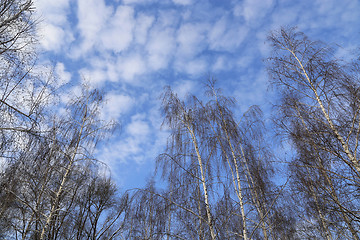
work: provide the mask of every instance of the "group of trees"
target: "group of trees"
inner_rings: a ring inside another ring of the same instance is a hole
[[[157,157],[154,176],[144,188],[120,192],[107,173],[106,166],[95,158],[93,153],[98,143],[114,132],[115,124],[103,121],[99,116],[102,99],[101,92],[83,87],[82,93],[63,104],[57,104],[54,100],[59,92],[53,83],[57,79],[50,74],[46,77],[33,69],[36,64],[36,22],[33,17],[33,5],[31,0],[0,0],[0,218],[0,239],[236,239],[360,239],[360,164],[358,154],[360,127],[360,59],[351,62],[335,59],[335,50],[320,42],[314,42],[294,29],[283,29],[270,35],[268,39],[274,50],[268,62],[271,83],[279,94],[274,121],[275,130],[282,141],[289,145],[291,159],[284,159],[273,150],[280,141],[270,141],[260,108],[254,106],[240,116],[236,112],[236,100],[223,95],[212,79],[207,82],[205,96],[189,96],[182,100],[170,88],[166,88],[162,96],[163,125],[170,134],[165,152]],[[288,179],[279,184],[279,173]],[[154,179],[161,181],[160,188]],[[280,168],[278,162],[287,165]]]
[[[99,110],[102,100],[102,96],[99,91],[83,88],[82,94],[62,105],[56,104],[55,77],[35,71],[36,61],[36,22],[33,16],[33,4],[31,0],[1,0],[0,5],[0,134],[0,157],[1,161],[0,174],[0,239],[110,239],[117,234],[122,227],[118,222],[123,216],[127,200],[126,195],[118,197],[116,187],[103,171],[103,167],[94,158],[92,153],[97,143],[113,130],[114,126],[99,119]]]
[[[309,40],[304,34],[289,30],[282,29],[279,33],[271,35],[269,38],[276,51],[271,59],[270,71],[274,85],[278,88],[281,98],[279,106],[279,117],[276,121],[280,130],[291,142],[296,154],[289,165],[291,173],[291,189],[300,218],[297,225],[297,230],[303,238],[342,239],[359,239],[360,215],[359,188],[360,166],[358,151],[360,124],[360,63],[358,58],[349,62],[336,59],[334,50],[322,43]]]

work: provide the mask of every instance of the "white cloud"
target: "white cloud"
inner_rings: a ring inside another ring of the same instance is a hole
[[[107,79],[107,74],[105,70],[100,68],[92,69],[91,69],[84,68],[79,70],[79,74],[82,79],[83,82],[86,83],[90,84],[90,86],[95,88],[100,87],[102,86]]]
[[[176,4],[183,5],[189,5],[193,3],[193,0],[174,0],[172,1]]]
[[[123,0],[123,3],[126,4],[137,4],[144,3],[150,0]]]
[[[134,33],[136,42],[142,45],[146,43],[148,37],[148,33],[149,29],[153,23],[155,19],[153,16],[150,16],[143,14],[140,13],[137,18],[136,21],[136,25]]]
[[[89,82],[92,87],[102,87],[107,81],[116,82],[120,82],[133,85],[139,85],[139,80],[141,76],[149,71],[149,68],[147,67],[146,60],[140,54],[134,53],[129,55],[125,54],[124,55],[112,56],[106,55],[99,57],[94,57],[89,60],[90,66],[79,71],[80,76],[82,76],[86,82]]]
[[[40,15],[47,22],[58,25],[62,25],[66,23],[67,21],[67,15],[68,9],[70,5],[70,0],[59,0],[55,1],[41,0],[34,0],[34,4],[36,7],[36,13]]]
[[[154,140],[154,133],[151,132],[151,128],[146,120],[146,116],[143,114],[137,114],[133,116],[132,115],[130,123],[126,126],[125,131],[121,139],[113,142],[107,146],[102,149],[99,159],[106,162],[111,166],[114,164],[113,160],[119,161],[123,163],[129,161],[134,161],[140,163],[144,161],[147,153],[151,152],[151,146]],[[152,136],[152,138],[149,137]]]
[[[105,29],[100,33],[101,43],[104,48],[112,51],[119,52],[128,48],[133,39],[133,29],[135,25],[134,14],[134,9],[128,6],[119,6],[116,11],[115,15],[110,18]]]
[[[104,61],[106,66],[105,67],[105,68],[107,79],[105,79],[113,82],[118,82],[120,77],[119,74],[119,68],[117,62],[116,64],[116,60],[102,60]]]
[[[116,63],[117,58],[103,52],[103,54],[97,57],[93,56],[88,59],[89,67],[83,68],[79,71],[80,76],[82,77],[84,81],[89,83],[93,87],[102,87],[106,81],[110,81],[115,82],[119,80],[119,70]]]
[[[58,52],[68,41],[66,40],[72,39],[72,36],[65,32],[62,28],[52,24],[46,23],[42,23],[38,29],[38,33],[41,37],[40,38],[40,43],[45,50]]]
[[[158,0],[123,0],[123,3],[126,4],[148,4],[160,1]],[[165,0],[160,0],[163,1]]]
[[[150,132],[149,126],[147,122],[143,120],[144,116],[140,115],[135,115],[134,117],[133,115],[132,121],[127,127],[127,131],[131,136],[135,138],[146,139]]]
[[[343,26],[352,26],[357,25],[360,15],[359,11],[360,9],[360,5],[359,1],[346,1],[326,0],[320,1],[314,1],[313,9],[316,10],[316,14],[312,13],[307,15],[307,22],[311,22],[312,29],[317,28],[325,28],[329,29],[340,28],[345,34],[352,31],[351,27],[347,28]],[[310,21],[314,19],[316,21]]]
[[[179,42],[179,47],[176,56],[177,57],[193,58],[195,56],[206,48],[206,32],[208,29],[208,25],[206,24],[183,24],[178,31],[177,38],[178,44]]]
[[[274,4],[273,0],[245,0],[234,8],[234,15],[236,16],[240,16],[244,17],[245,20],[248,25],[253,25],[258,23],[262,21],[273,5]]]
[[[78,11],[77,15],[78,19],[78,24],[77,26],[83,39],[83,42],[79,51],[76,55],[81,55],[91,49],[99,37],[101,29],[105,26],[107,21],[110,17],[112,12],[112,8],[105,5],[105,0],[78,0]]]
[[[178,81],[175,85],[173,89],[174,93],[178,94],[177,95],[180,99],[185,100],[185,99],[188,94],[195,93],[193,92],[196,88],[196,86],[194,82],[195,81],[187,80],[181,80],[183,81]]]
[[[158,28],[153,28],[150,33],[150,38],[146,46],[146,49],[148,53],[148,64],[154,71],[164,68],[168,66],[172,56],[174,55],[175,49],[175,33],[174,29],[170,28],[164,28],[166,29]]]
[[[58,77],[58,81],[57,85],[60,86],[61,86],[68,83],[71,79],[71,73],[66,71],[65,72],[65,67],[63,63],[59,62],[58,62],[55,67],[55,72]]]
[[[137,76],[142,74],[146,72],[146,65],[142,57],[139,55],[135,54],[127,57],[120,57],[117,64],[120,73],[123,79],[128,82],[134,82],[135,81],[131,81]]]
[[[214,26],[209,32],[209,45],[212,50],[220,50],[225,51],[234,52],[239,45],[243,42],[246,37],[248,33],[248,28],[244,26],[237,24],[232,24],[228,21],[226,17],[223,17],[217,21]]]
[[[157,19],[156,24],[158,28],[163,28],[161,29],[168,28],[176,28],[178,25],[181,19],[181,12],[177,11],[179,10],[171,9],[168,9],[164,10],[159,10],[157,13]]]
[[[104,105],[101,111],[101,118],[108,121],[109,120],[115,120],[119,119],[120,116],[127,113],[133,106],[134,105],[134,101],[130,96],[121,94],[110,93],[105,96],[105,100]]]
[[[231,60],[228,58],[224,56],[217,56],[212,66],[212,71],[216,72],[217,71],[221,71],[228,70],[233,67],[233,60]]]
[[[48,51],[52,51],[59,52],[63,48],[70,44],[74,39],[67,17],[69,10],[70,4],[69,0],[50,1],[42,0],[36,0],[34,4],[36,8],[36,13],[41,20],[37,26],[37,31],[40,37],[40,43],[44,50]]]
[[[280,8],[271,16],[272,20],[272,26],[269,27],[272,29],[277,29],[281,26],[287,26],[292,25],[295,23],[298,16],[298,12],[296,8],[296,6],[290,6],[286,7]]]
[[[197,58],[195,59],[194,59],[186,61],[177,61],[175,64],[175,69],[180,72],[183,72],[189,74],[193,76],[197,76],[202,74],[206,74],[206,68],[207,70],[208,62],[203,58]]]

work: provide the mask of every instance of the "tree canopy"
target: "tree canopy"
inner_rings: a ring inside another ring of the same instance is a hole
[[[335,49],[322,42],[313,41],[295,28],[283,28],[270,34],[268,40],[273,50],[267,61],[271,84],[279,96],[273,115],[274,129],[269,129],[260,107],[255,105],[239,115],[237,100],[225,95],[212,78],[204,83],[204,93],[181,98],[170,86],[163,89],[162,100],[163,127],[169,134],[166,149],[156,158],[156,169],[145,187],[121,191],[116,185],[107,167],[95,157],[96,146],[117,131],[116,123],[106,121],[99,116],[104,97],[100,90],[82,86],[79,94],[68,100],[63,107],[52,101],[59,93],[51,83],[57,79],[50,72],[46,78],[34,70],[38,54],[36,46],[38,39],[35,30],[37,22],[33,15],[34,9],[32,0],[0,0],[0,239],[194,239],[359,239],[360,221],[359,183],[360,179],[359,145],[360,131],[360,58],[349,61],[336,58]],[[275,133],[290,147],[283,151],[291,151],[291,159],[285,159],[275,151],[280,143],[271,140]],[[279,184],[278,175],[286,174],[287,180]],[[278,162],[282,162],[286,167],[279,168]],[[60,111],[47,111],[54,108]]]

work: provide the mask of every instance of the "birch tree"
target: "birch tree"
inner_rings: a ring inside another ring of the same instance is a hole
[[[273,47],[274,51],[270,61],[269,69],[273,82],[281,96],[279,107],[279,118],[277,122],[279,127],[292,143],[296,153],[294,160],[290,163],[293,176],[292,185],[306,214],[301,216],[302,221],[318,232],[313,236],[328,239],[359,239],[359,209],[358,192],[360,168],[358,156],[360,99],[359,90],[359,64],[358,60],[352,62],[336,59],[335,54],[335,49],[323,43],[316,41],[312,41],[302,33],[292,29],[283,29],[270,35],[269,40]]]
[[[41,136],[35,135],[13,159],[1,177],[2,182],[8,182],[2,190],[5,196],[12,201],[4,213],[9,216],[9,227],[6,236],[10,239],[82,239],[86,236],[92,239],[107,239],[116,238],[122,229],[121,220],[124,214],[126,203],[121,196],[116,198],[116,188],[109,178],[100,177],[98,170],[100,166],[93,156],[93,151],[97,144],[101,140],[112,131],[113,125],[104,122],[98,117],[102,96],[97,90],[89,91],[84,90],[84,94],[73,99],[66,108],[63,116],[54,116],[52,125],[43,127],[48,128]]]
[[[92,155],[97,143],[111,130],[113,125],[102,122],[98,117],[102,95],[97,91],[88,91],[84,88],[83,95],[73,98],[64,109],[64,115],[43,111],[46,107],[58,112],[60,106],[48,104],[61,93],[54,93],[51,81],[56,78],[50,73],[44,74],[35,71],[37,52],[36,20],[33,15],[34,9],[32,0],[0,0],[0,161],[0,236],[7,239],[83,239],[85,236],[92,239],[109,239],[116,238],[122,229],[121,221],[127,201],[126,196],[117,198],[116,188],[110,179],[99,175],[99,165]]]
[[[47,105],[51,90],[49,83],[52,78],[41,79],[32,71],[36,61],[36,47],[37,37],[35,33],[36,21],[33,15],[34,10],[32,1],[28,0],[1,0],[0,5],[0,110],[0,181],[2,186],[0,190],[0,217],[2,226],[0,232],[6,231],[12,220],[7,210],[14,205],[14,196],[8,195],[9,191],[15,191],[18,187],[17,177],[13,177],[17,170],[10,165],[14,165],[15,160],[20,158],[26,148],[36,141],[34,136],[38,134],[40,122],[43,118],[43,108]]]
[[[190,236],[201,239],[254,239],[258,238],[270,239],[274,227],[271,219],[274,212],[277,193],[274,190],[271,180],[271,155],[263,138],[260,130],[264,128],[260,119],[260,110],[254,106],[242,116],[242,121],[237,121],[232,110],[236,101],[222,95],[219,89],[215,89],[215,82],[211,80],[207,85],[209,101],[204,102],[195,96],[189,96],[187,101],[180,100],[170,88],[165,91],[163,102],[165,117],[164,125],[170,129],[171,134],[167,151],[158,158],[158,166],[167,182],[169,191],[176,197],[167,200],[174,204],[175,208],[183,215],[191,216],[192,225],[197,227],[191,231],[196,234]]]

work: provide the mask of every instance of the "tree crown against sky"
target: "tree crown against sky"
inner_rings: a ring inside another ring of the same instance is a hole
[[[69,39],[68,44],[75,48],[77,44],[82,46],[70,56],[61,55],[53,49],[48,49],[37,60],[36,35],[52,28],[54,33],[71,33],[75,28],[60,30],[55,27],[67,22],[69,16],[61,17],[61,12],[50,12],[43,25],[36,25],[36,17],[30,1],[3,0],[3,7],[2,72],[1,129],[1,156],[4,163],[1,174],[0,211],[2,234],[5,238],[62,239],[164,238],[233,239],[279,239],[334,238],[357,239],[359,228],[358,203],[357,198],[360,167],[358,162],[359,110],[358,62],[337,48],[329,48],[326,44],[313,41],[298,29],[283,28],[270,34],[267,45],[273,48],[273,53],[267,50],[261,53],[269,57],[269,69],[278,97],[279,117],[275,125],[292,145],[291,159],[284,159],[272,149],[277,147],[275,142],[269,144],[264,134],[269,134],[258,107],[249,107],[240,94],[245,88],[244,82],[235,83],[227,80],[240,73],[252,80],[253,74],[234,70],[240,64],[215,70],[225,75],[218,83],[225,91],[224,96],[211,79],[208,83],[205,97],[192,93],[192,85],[170,82],[171,87],[164,90],[162,100],[163,118],[151,108],[127,118],[121,111],[127,106],[130,114],[134,105],[132,96],[138,97],[139,109],[144,109],[144,101],[157,97],[144,94],[144,75],[151,79],[156,75],[164,79],[149,88],[156,89],[168,79],[188,78],[184,83],[192,82],[205,67],[214,66],[221,55],[226,60],[235,60],[234,55],[246,45],[246,38],[223,44],[239,32],[232,32],[236,27],[226,31],[222,21],[241,19],[255,27],[268,16],[252,21],[250,10],[262,10],[259,4],[246,2],[226,4],[210,3],[203,8],[232,9],[227,20],[206,19],[199,24],[200,36],[189,35],[198,19],[191,20],[191,11],[171,20],[165,11],[145,12],[140,19],[142,1],[108,2],[98,5],[99,13],[94,26],[85,25],[82,18],[77,21],[79,43]],[[151,181],[143,188],[120,192],[112,181],[104,163],[109,164],[112,173],[117,174],[118,159],[128,159],[131,164],[135,153],[148,154],[147,145],[138,143],[159,137],[170,140],[166,149],[161,141],[147,158],[155,162],[156,151],[165,151],[157,159],[157,167],[165,182],[159,186],[156,181]],[[88,67],[85,55],[94,68],[99,67],[103,79],[88,79],[88,87],[65,71],[71,59],[76,73],[78,65]],[[160,24],[165,30],[161,37],[176,36],[174,56],[162,52],[170,45],[145,47]],[[107,144],[101,145],[101,140],[111,132],[113,125],[107,123],[112,117],[124,119],[125,133],[120,142],[113,138]],[[136,24],[124,27],[122,23],[137,19],[146,21],[152,13],[155,17],[145,29],[146,40],[129,44],[129,39],[137,39]],[[188,9],[192,1],[154,1],[146,5],[158,8]],[[95,20],[82,11],[90,6],[80,2],[61,1],[54,9],[74,7],[84,19]],[[279,172],[275,159],[285,163],[289,174],[288,179],[280,184],[274,176]],[[138,66],[139,58],[126,59],[131,49],[146,53]],[[276,16],[278,2],[267,1],[265,7]],[[125,37],[116,45],[110,39],[115,33]],[[39,41],[45,51],[49,37],[45,34]],[[50,70],[44,61],[48,57],[57,61]],[[149,127],[162,123],[166,133]],[[232,92],[240,100],[236,106],[234,99],[225,96]],[[94,54],[101,60],[118,61],[116,66],[106,61],[94,61]],[[342,17],[342,22],[352,22],[354,18]],[[213,26],[203,25],[206,21],[220,23]],[[47,6],[45,2],[37,1],[35,6]],[[325,6],[316,3],[321,14]],[[104,87],[105,96],[95,88]],[[89,33],[104,34],[96,38]],[[143,67],[144,71],[137,72],[137,66]],[[248,63],[260,68],[253,60]],[[105,84],[104,79],[108,79],[113,84]],[[127,95],[116,94],[117,89]],[[265,36],[259,34],[257,41]],[[59,102],[53,101],[57,95]]]

